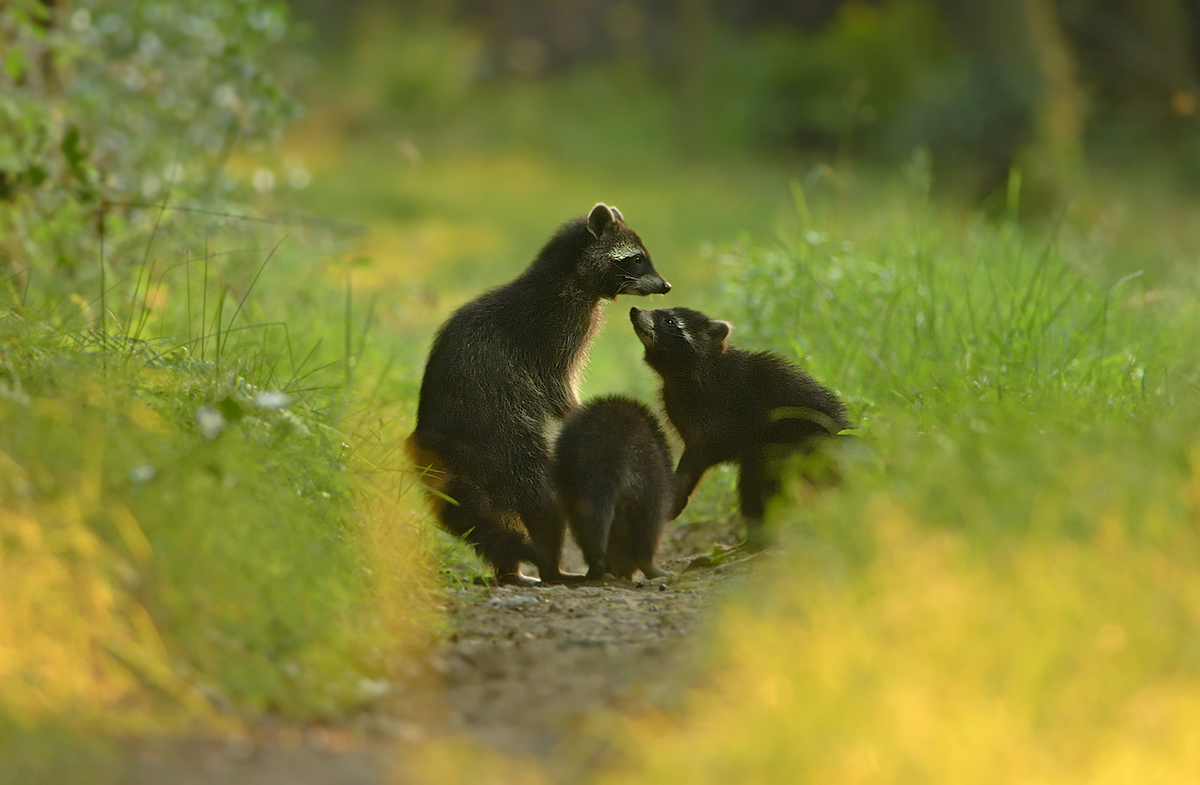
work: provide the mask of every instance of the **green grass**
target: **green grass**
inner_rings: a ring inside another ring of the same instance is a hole
[[[15,729],[13,754],[35,767],[54,762],[63,737],[178,731],[220,733],[267,714],[297,720],[337,720],[371,702],[377,680],[397,674],[409,653],[428,644],[436,626],[435,584],[410,503],[413,477],[404,471],[396,450],[408,429],[406,414],[387,403],[406,374],[391,374],[399,352],[376,338],[376,304],[356,301],[350,282],[318,235],[292,229],[292,248],[278,231],[210,228],[203,246],[178,231],[162,233],[163,256],[106,260],[106,279],[122,281],[103,295],[67,296],[73,284],[35,279],[28,288],[12,288],[0,309],[0,636],[0,725]]]
[[[912,411],[930,410],[957,419],[966,407],[1000,405],[1092,416],[1174,406],[1195,372],[1182,346],[1195,314],[1187,312],[1191,291],[1178,287],[1148,289],[1143,271],[1084,270],[1068,260],[1100,254],[1094,244],[1065,238],[1060,224],[1027,231],[1010,224],[992,225],[971,215],[925,205],[919,193],[912,194],[917,208],[892,210],[871,223],[832,233],[813,225],[797,185],[802,217],[797,238],[772,249],[735,249],[725,255],[724,302],[744,327],[744,341],[781,348],[820,365],[816,369],[868,408],[903,403]]]

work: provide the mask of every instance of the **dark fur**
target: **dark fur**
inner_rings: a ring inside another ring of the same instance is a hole
[[[430,498],[444,528],[468,539],[504,581],[523,581],[518,564],[532,561],[544,580],[557,580],[564,528],[547,475],[550,450],[546,430],[579,405],[575,383],[601,319],[601,301],[625,293],[664,293],[670,288],[653,266],[638,236],[625,224],[619,212],[600,204],[585,218],[573,219],[558,230],[522,275],[463,306],[442,327],[432,344],[421,387],[416,428],[407,445],[415,465],[429,469]],[[639,258],[613,262],[613,248],[638,248]]]
[[[739,463],[739,502],[753,538],[761,525],[767,501],[778,487],[774,464],[796,451],[811,451],[821,441],[850,426],[843,404],[832,392],[778,356],[767,352],[751,353],[727,345],[730,325],[686,308],[645,311],[633,307],[630,315],[636,333],[645,346],[645,361],[662,378],[662,400],[668,417],[686,446],[676,470],[678,486],[672,518],[679,516],[706,469],[722,462]]]
[[[608,573],[630,580],[639,568],[647,579],[666,575],[653,564],[661,532],[674,504],[674,480],[670,450],[657,418],[646,406],[622,396],[599,398],[569,416],[557,441],[550,471],[562,509],[587,562],[589,579],[601,579]]]

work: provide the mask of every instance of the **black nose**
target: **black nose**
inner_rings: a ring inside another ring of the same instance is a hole
[[[635,318],[642,310],[635,306],[631,308],[630,313],[630,318]]]
[[[664,294],[668,293],[671,289],[670,283],[663,280],[663,289],[662,293]]]

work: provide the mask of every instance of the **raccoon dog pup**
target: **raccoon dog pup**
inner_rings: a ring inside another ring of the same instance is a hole
[[[662,400],[668,417],[686,446],[676,469],[677,487],[671,518],[679,516],[706,469],[721,462],[739,463],[738,493],[741,514],[747,519],[747,541],[756,546],[765,542],[762,523],[767,501],[779,486],[772,464],[796,451],[807,452],[849,426],[844,405],[832,392],[778,356],[767,352],[751,353],[727,345],[731,325],[685,307],[650,311],[633,308],[630,314],[634,329],[645,348],[645,361],[662,379]]]
[[[431,346],[420,390],[416,427],[406,446],[415,465],[428,470],[429,498],[443,528],[467,539],[504,582],[531,583],[519,570],[521,561],[535,564],[543,580],[561,580],[560,559],[565,527],[547,474],[550,452],[547,431],[578,405],[577,380],[602,316],[601,301],[623,294],[644,295],[669,292],[669,284],[659,275],[638,235],[625,223],[619,211],[599,203],[586,215],[563,225],[521,275],[459,308],[439,331]]]
[[[619,396],[596,399],[567,417],[557,442],[551,465],[551,476],[574,537],[588,563],[587,579],[601,580],[606,572],[629,580],[639,568],[647,579],[669,574],[655,567],[654,560],[661,532],[674,504],[674,477],[669,447],[657,418],[644,404]]]

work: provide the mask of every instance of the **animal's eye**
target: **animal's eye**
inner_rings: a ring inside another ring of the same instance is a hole
[[[665,324],[672,327],[676,326],[676,321],[672,318],[668,317],[665,321]]]

